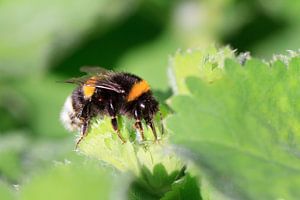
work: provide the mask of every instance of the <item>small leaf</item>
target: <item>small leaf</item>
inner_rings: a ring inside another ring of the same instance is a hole
[[[165,196],[160,200],[202,200],[202,198],[200,195],[200,191],[197,178],[193,177],[189,174],[188,173],[185,177],[180,180],[176,182],[172,185],[172,190],[166,193]]]
[[[223,71],[222,69],[224,65],[224,60],[227,58],[233,58],[234,54],[232,50],[227,47],[222,49],[218,51],[218,49],[213,46],[211,46],[204,50],[201,49],[189,50],[185,52],[178,51],[173,57],[170,61],[169,75],[172,84],[173,92],[176,94],[187,94],[188,92],[186,87],[184,79],[189,76],[196,76],[208,82],[212,82],[218,79],[222,76]]]
[[[159,164],[154,167],[152,174],[146,167],[142,167],[141,176],[135,180],[133,182],[130,187],[128,195],[129,195],[129,199],[135,199],[139,200],[148,199],[201,199],[200,197],[199,182],[198,177],[193,177],[189,174],[182,174],[183,171],[175,170],[168,174],[166,170],[162,164]],[[185,171],[185,166],[182,170]]]

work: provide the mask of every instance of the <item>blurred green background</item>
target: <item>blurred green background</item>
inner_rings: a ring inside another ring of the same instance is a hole
[[[168,58],[179,49],[198,47],[204,47],[213,43],[220,45],[229,45],[239,52],[250,51],[252,55],[261,58],[271,58],[273,53],[283,53],[286,49],[297,50],[300,45],[300,1],[292,0],[275,0],[271,2],[267,0],[175,0],[171,1],[157,0],[55,0],[51,1],[39,0],[1,0],[0,5],[0,195],[2,188],[8,193],[27,181],[32,175],[41,170],[45,170],[55,162],[62,162],[66,159],[80,159],[73,153],[74,143],[74,135],[66,132],[59,121],[59,113],[65,99],[75,86],[57,83],[71,77],[80,75],[79,68],[84,65],[96,65],[111,69],[132,72],[145,78],[152,86],[156,96],[162,101],[169,97],[171,93],[167,77]]]

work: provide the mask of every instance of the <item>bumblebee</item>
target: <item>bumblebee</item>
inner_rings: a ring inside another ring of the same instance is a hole
[[[144,140],[142,121],[145,121],[146,125],[150,127],[154,136],[155,140],[157,140],[157,135],[153,120],[154,116],[159,112],[159,103],[153,96],[149,85],[146,81],[135,75],[128,73],[109,71],[99,67],[82,67],[80,71],[87,73],[87,75],[82,77],[70,79],[64,82],[77,84],[78,86],[66,100],[61,113],[61,120],[67,130],[74,131],[80,131],[81,136],[77,142],[76,147],[77,147],[83,138],[87,135],[89,127],[90,121],[94,117],[107,115],[111,117],[111,123],[113,128],[123,143],[127,142],[122,137],[118,128],[117,115],[124,115],[135,120],[134,127],[140,132],[142,140]]]

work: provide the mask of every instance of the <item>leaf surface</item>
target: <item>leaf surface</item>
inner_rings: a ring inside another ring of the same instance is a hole
[[[243,67],[233,59],[225,61],[222,76],[211,82],[199,76],[200,70],[194,70],[193,77],[179,77],[186,80],[185,85],[188,90],[188,95],[177,95],[171,99],[171,106],[176,113],[167,121],[167,126],[173,133],[172,142],[189,149],[188,154],[205,173],[216,187],[230,197],[236,199],[297,199],[300,195],[300,172],[299,147],[300,139],[299,135],[300,121],[300,107],[298,103],[300,92],[300,61],[299,57],[288,58],[288,65],[284,64],[281,60],[277,60],[270,64],[254,59],[249,60]]]

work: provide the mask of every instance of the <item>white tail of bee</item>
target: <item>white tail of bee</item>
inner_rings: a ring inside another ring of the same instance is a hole
[[[71,96],[68,96],[65,102],[62,110],[60,114],[60,119],[65,128],[70,131],[80,131],[81,126],[83,123],[76,115],[75,110],[74,112],[73,104]]]

